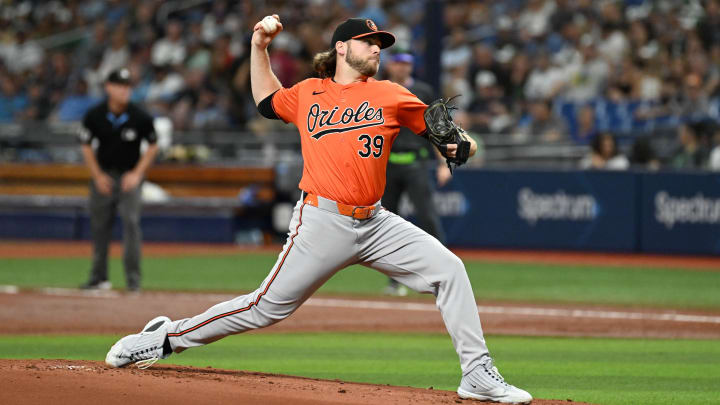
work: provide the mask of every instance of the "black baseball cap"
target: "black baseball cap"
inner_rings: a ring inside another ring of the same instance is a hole
[[[130,71],[126,68],[122,68],[113,71],[109,74],[106,80],[106,83],[112,83],[126,85],[131,85],[130,76]]]
[[[371,19],[351,18],[340,24],[336,29],[332,37],[331,46],[333,49],[338,40],[344,42],[351,39],[357,39],[373,35],[379,37],[381,44],[380,48],[383,49],[387,48],[393,45],[395,41],[394,35],[386,31],[379,31],[375,23]]]

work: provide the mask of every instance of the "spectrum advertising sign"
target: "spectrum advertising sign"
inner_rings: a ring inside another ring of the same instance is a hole
[[[642,214],[641,239],[641,249],[644,251],[666,253],[693,253],[720,254],[720,174],[666,173],[641,175],[640,182],[641,188],[640,201]]]
[[[450,200],[462,202],[451,206],[463,207],[458,212],[441,213],[449,245],[475,247],[505,247],[631,251],[637,249],[637,199],[635,195],[637,177],[628,173],[602,172],[566,172],[459,170],[455,175],[451,183],[439,191],[435,198],[441,200],[446,193],[454,197]]]

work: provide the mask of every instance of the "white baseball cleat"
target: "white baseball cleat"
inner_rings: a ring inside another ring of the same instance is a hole
[[[491,359],[489,359],[478,366],[471,372],[462,378],[461,383],[457,391],[458,395],[463,399],[473,399],[483,401],[488,401],[513,404],[530,404],[532,401],[532,396],[527,392],[505,382],[504,379],[493,364]]]
[[[167,327],[170,320],[167,316],[160,316],[153,319],[147,323],[140,333],[129,335],[121,339],[112,346],[106,356],[105,363],[109,366],[115,368],[123,367],[127,365],[135,363],[138,368],[145,369],[151,366],[159,359],[168,357],[171,354],[163,355],[163,347],[167,334]]]

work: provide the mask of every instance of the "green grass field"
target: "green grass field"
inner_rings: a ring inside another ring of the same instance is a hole
[[[626,267],[577,266],[537,264],[492,263],[475,261],[466,261],[467,270],[477,298],[481,300],[560,302],[679,308],[720,309],[720,272],[700,271],[689,271],[681,269],[650,269]],[[254,290],[270,271],[277,255],[249,253],[230,256],[210,257],[153,257],[144,259],[143,285],[145,289],[239,292]],[[75,287],[86,280],[90,262],[84,259],[0,259],[0,284],[28,287],[50,286],[57,287]],[[386,283],[385,277],[376,271],[360,266],[354,266],[340,272],[321,288],[320,292],[328,294],[359,295],[379,295]],[[120,260],[111,260],[111,280],[115,286],[123,286],[124,282]]]
[[[537,398],[583,401],[599,404],[720,404],[720,388],[717,383],[720,375],[720,346],[716,341],[553,338],[537,338],[494,336],[488,339],[500,370],[508,381],[528,390]],[[171,357],[163,362],[192,366],[250,370],[329,379],[452,390],[456,389],[460,373],[455,353],[448,337],[444,335],[412,334],[304,333],[300,334],[249,334],[233,337]],[[0,337],[0,358],[30,358],[101,359],[118,336],[61,337],[32,336]]]
[[[720,404],[720,343],[709,340],[593,339],[489,336],[488,342],[501,371],[510,382],[528,390],[538,398],[570,399],[598,404]],[[202,367],[209,366],[353,381],[454,390],[459,380],[457,358],[448,336],[431,334],[347,333],[249,334],[233,337],[171,357],[164,362]],[[478,299],[511,301],[566,302],[686,309],[720,309],[720,272],[590,266],[507,264],[465,261]],[[145,289],[237,292],[253,290],[267,274],[276,259],[275,255],[251,253],[217,257],[154,257],[144,259],[144,285]],[[107,349],[119,336],[0,336],[0,358],[34,358],[103,359]],[[87,278],[89,259],[0,259],[0,283],[25,287],[75,287]],[[338,273],[321,290],[324,294],[347,295],[380,295],[386,281],[383,275],[359,266]],[[120,261],[112,260],[111,279],[116,286],[124,286]]]

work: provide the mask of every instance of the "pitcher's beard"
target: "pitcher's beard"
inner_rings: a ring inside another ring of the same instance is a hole
[[[366,60],[359,59],[353,56],[349,47],[346,56],[346,61],[348,65],[357,71],[361,74],[368,77],[372,77],[377,73],[379,64],[373,63],[372,59]]]

